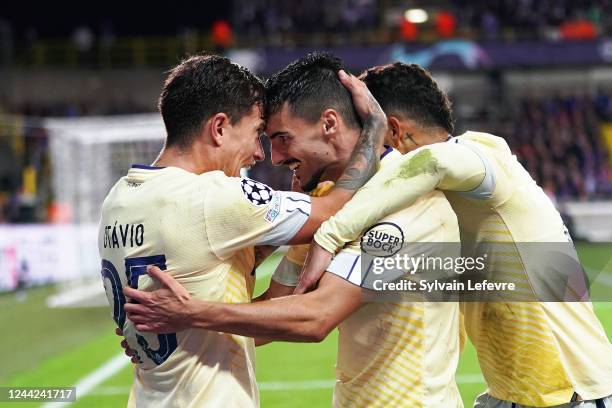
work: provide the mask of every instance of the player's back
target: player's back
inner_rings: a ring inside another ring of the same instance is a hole
[[[491,395],[500,399],[532,406],[550,406],[568,402],[574,391],[584,399],[600,398],[610,394],[612,381],[612,361],[600,355],[612,355],[612,348],[589,302],[469,302],[462,304],[467,331],[477,350],[480,363]],[[488,265],[499,281],[518,276],[518,283],[527,283],[533,288],[541,281],[552,286],[558,276],[542,274],[554,264],[554,251],[561,246],[565,252],[575,253],[568,233],[558,212],[548,197],[516,159],[503,139],[486,133],[468,132],[447,142],[464,144],[477,152],[485,164],[486,174],[482,184],[474,191],[463,193],[444,191],[458,217],[464,255],[472,255],[485,245],[489,252]],[[550,254],[543,253],[548,247]]]
[[[153,283],[146,273],[146,265],[155,264],[177,279],[195,298],[226,302],[249,302],[255,277],[251,275],[254,251],[246,249],[236,251],[224,261],[215,255],[207,235],[211,229],[218,229],[224,220],[211,221],[216,203],[224,199],[218,195],[231,179],[218,171],[196,175],[175,167],[161,168],[134,166],[127,175],[118,181],[108,195],[103,205],[99,236],[99,246],[102,259],[104,283],[115,321],[122,329],[130,347],[136,351],[141,362],[135,369],[134,385],[130,398],[130,405],[139,406],[223,406],[245,407],[258,405],[258,394],[254,378],[254,345],[252,339],[209,331],[190,329],[178,333],[159,335],[139,333],[125,316],[121,288],[128,285],[146,290],[153,290]],[[233,205],[230,199],[226,206]]]

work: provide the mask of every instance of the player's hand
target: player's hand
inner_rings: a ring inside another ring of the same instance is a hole
[[[160,283],[161,288],[152,292],[146,292],[127,287],[123,287],[123,292],[128,299],[139,303],[126,303],[124,307],[127,317],[134,323],[136,330],[143,332],[168,333],[174,333],[188,328],[189,321],[188,304],[191,298],[189,292],[172,277],[155,266],[149,265],[147,269],[148,274]]]
[[[326,270],[332,260],[333,254],[329,252],[315,242],[314,240],[310,246],[306,262],[300,276],[299,282],[293,294],[302,294],[314,288]]]
[[[136,355],[135,351],[130,348],[128,344],[126,339],[123,339],[120,344],[123,349],[125,350],[125,354],[129,357],[131,358],[131,362],[135,364],[141,363]],[[120,328],[116,328],[115,333],[119,336],[123,337],[123,333]]]
[[[352,75],[348,74],[343,70],[338,71],[339,78],[342,83],[348,90],[351,94],[353,104],[357,113],[365,126],[368,124],[377,124],[375,125],[386,127],[387,123],[386,115],[363,81]]]

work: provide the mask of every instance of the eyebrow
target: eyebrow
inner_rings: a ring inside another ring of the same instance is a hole
[[[271,140],[279,136],[289,135],[290,134],[286,131],[277,131],[267,137]]]

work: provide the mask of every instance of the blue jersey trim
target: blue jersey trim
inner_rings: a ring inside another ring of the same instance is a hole
[[[132,168],[150,170],[158,170],[166,168],[164,167],[159,167],[146,165],[140,164],[134,164],[130,167]]]
[[[384,146],[386,149],[382,154],[380,157],[380,161],[381,160],[387,155],[394,150],[393,149],[391,146],[385,145]]]

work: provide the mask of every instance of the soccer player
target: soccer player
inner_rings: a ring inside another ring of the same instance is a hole
[[[302,193],[274,191],[262,183],[239,177],[240,169],[264,158],[259,138],[265,125],[262,116],[265,87],[254,75],[226,59],[216,56],[196,56],[186,60],[170,71],[158,104],[167,132],[165,146],[153,166],[135,165],[112,188],[102,206],[99,240],[103,279],[112,314],[139,363],[136,367],[129,405],[145,407],[254,407],[259,405],[254,373],[254,346],[253,339],[210,331],[193,329],[158,336],[140,332],[125,317],[123,287],[151,289],[153,283],[146,273],[146,265],[154,264],[176,278],[196,298],[229,303],[250,302],[254,283],[255,245],[274,245],[309,242],[320,223],[339,208],[375,171],[377,164],[376,154],[385,130],[386,118],[364,86],[353,90],[356,108],[364,124],[359,141],[335,187],[326,197],[312,198]],[[343,89],[345,98],[352,98],[347,90]]]
[[[459,353],[459,308],[457,303],[362,301],[361,258],[358,239],[339,253],[316,289],[311,293],[240,305],[190,300],[188,294],[167,276],[154,269],[150,272],[164,283],[165,289],[151,293],[126,289],[126,294],[140,303],[126,305],[128,316],[142,329],[164,332],[188,327],[222,331],[272,340],[305,341],[320,341],[339,324],[339,342],[333,405],[337,407],[412,407],[445,408],[462,407],[462,402],[454,379]],[[268,122],[266,130],[271,140],[273,162],[293,168],[304,189],[311,190],[322,180],[337,180],[359,136],[359,125],[351,104],[334,73],[339,69],[339,61],[326,55],[311,55],[297,61],[273,76],[268,83],[267,104]],[[441,192],[433,191],[409,207],[383,218],[381,222],[392,223],[400,228],[406,242],[459,242],[459,231],[455,214]],[[274,275],[270,290],[272,297],[293,292],[305,255],[304,248],[292,247]],[[388,147],[379,151],[382,169],[402,157],[399,153]],[[458,256],[458,245],[451,247],[433,245],[427,256]],[[356,87],[365,85],[352,76]]]
[[[450,137],[452,128],[422,126],[440,115],[447,116],[449,105],[427,72],[418,66],[397,63],[370,69],[361,76],[388,116],[387,142],[408,153],[401,159],[384,168],[339,212],[324,224],[317,233],[299,291],[312,287],[335,253],[381,217],[412,205],[423,196],[434,191],[443,191],[457,215],[461,232],[462,248],[468,255],[481,246],[498,244],[506,249],[515,248],[508,253],[492,253],[489,260],[494,274],[518,275],[531,284],[535,284],[533,272],[543,269],[542,259],[528,254],[523,243],[565,243],[571,247],[571,240],[559,214],[547,196],[518,162],[503,139],[489,134],[470,131],[458,137]],[[462,304],[467,332],[476,349],[488,389],[474,404],[478,407],[550,407],[582,400],[580,407],[612,407],[612,347],[589,302],[471,302]],[[428,95],[422,100],[414,99],[415,94]],[[431,119],[426,111],[437,112]]]

